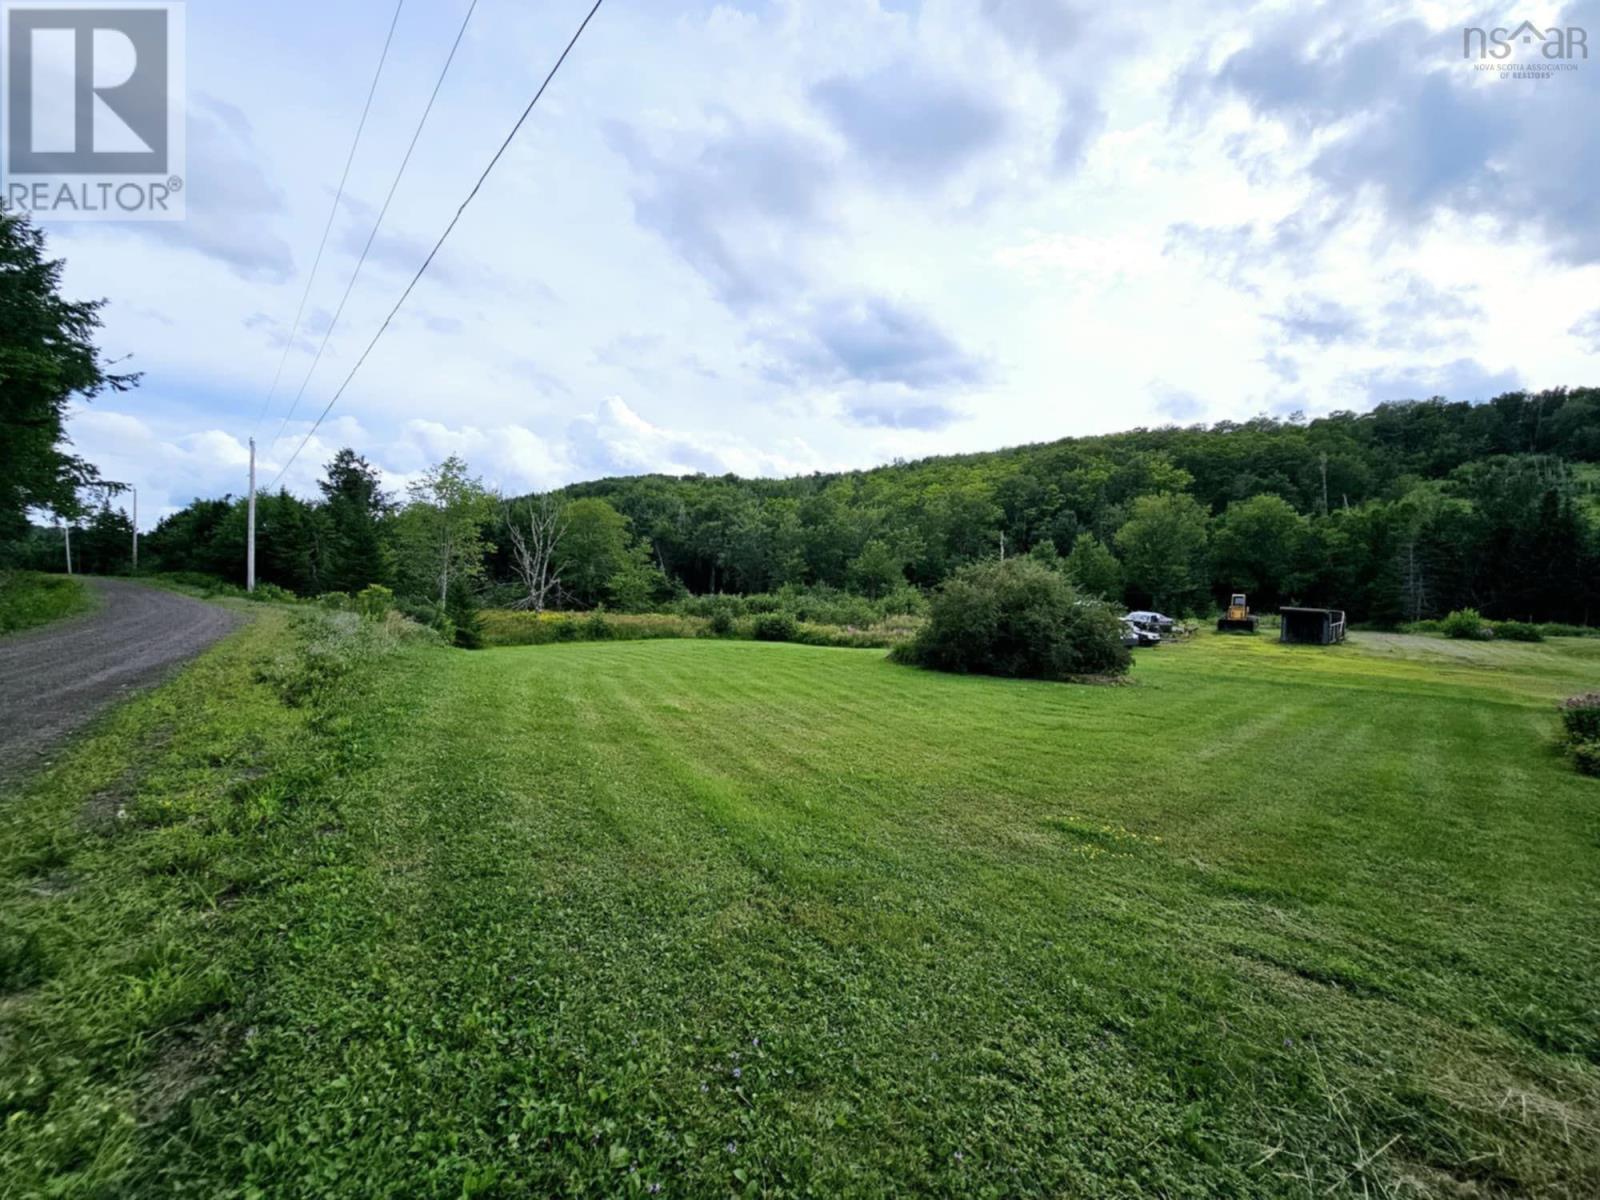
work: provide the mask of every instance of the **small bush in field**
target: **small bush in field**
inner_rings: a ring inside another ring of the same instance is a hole
[[[1122,641],[1121,619],[1108,605],[1082,596],[1057,572],[1031,559],[1018,558],[972,564],[953,575],[933,598],[928,622],[917,635],[891,652],[897,661],[953,672],[1060,680],[1083,676],[1124,674],[1132,660]]]
[[[1570,697],[1560,704],[1561,715],[1568,742],[1575,744],[1600,742],[1600,691]]]
[[[354,597],[354,607],[364,618],[376,620],[384,617],[393,607],[394,595],[391,589],[378,584],[370,584]]]
[[[787,642],[795,641],[799,632],[797,623],[789,613],[780,611],[758,614],[752,621],[752,636],[756,641]]]
[[[1440,623],[1440,632],[1447,637],[1457,639],[1479,639],[1494,635],[1476,609],[1467,608],[1450,612]]]
[[[583,637],[587,640],[595,641],[612,639],[614,632],[610,623],[607,619],[603,608],[595,608],[584,621]]]
[[[735,630],[735,620],[733,606],[729,604],[718,604],[711,609],[709,617],[709,632],[714,636],[722,637],[731,636]]]
[[[352,611],[353,605],[351,597],[345,592],[334,591],[322,594],[318,597],[317,602],[321,607],[330,611],[341,612]]]

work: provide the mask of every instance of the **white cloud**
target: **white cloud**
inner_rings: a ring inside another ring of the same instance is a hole
[[[1341,185],[1371,168],[1347,135],[1372,124],[1358,102],[1418,96],[1419,80],[1460,66],[1424,58],[1365,75],[1353,59],[1311,78],[1303,51],[1373,14],[1317,8],[1284,25],[1274,4],[1251,11],[1167,3],[1139,13],[1043,0],[853,0],[829,6],[781,0],[764,6],[606,6],[382,343],[283,480],[306,493],[338,446],[355,445],[398,486],[452,450],[508,491],[621,471],[802,472],[1160,422],[1366,406],[1402,386],[1585,383],[1600,357],[1593,315],[1600,265],[1580,262],[1594,230],[1562,228],[1562,180],[1593,163],[1550,155],[1518,198],[1531,219],[1514,228],[1445,183],[1480,161],[1437,141],[1415,200]],[[389,12],[372,0],[331,7],[293,0],[280,6],[223,5],[191,31],[189,75],[198,126],[187,227],[164,232],[132,226],[51,227],[71,295],[108,298],[103,347],[146,374],[140,390],[83,407],[71,425],[81,452],[141,486],[142,516],[198,495],[243,490],[247,438],[257,437],[264,481],[271,481],[333,393],[587,5],[481,6],[364,274],[292,421],[282,421],[389,181],[466,0],[406,8],[336,230],[277,396],[258,421],[323,224]],[[1532,100],[1507,84],[1455,103],[1499,122],[1591,95],[1554,79]],[[1414,16],[1434,32],[1456,20],[1441,8],[1374,7],[1385,29]]]

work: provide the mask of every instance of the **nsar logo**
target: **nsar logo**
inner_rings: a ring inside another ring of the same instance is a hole
[[[1577,58],[1588,59],[1587,32],[1583,27],[1553,27],[1541,29],[1530,21],[1525,21],[1515,29],[1470,27],[1463,30],[1463,58],[1493,59],[1499,61],[1508,59],[1519,45],[1527,47],[1547,61],[1567,61]]]

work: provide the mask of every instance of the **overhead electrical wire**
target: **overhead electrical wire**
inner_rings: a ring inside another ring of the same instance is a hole
[[[405,0],[398,0],[380,57],[344,167],[336,193],[295,317],[268,394],[258,415],[253,430],[259,427],[274,398],[290,352],[293,347],[333,224],[336,218],[350,172],[388,55]]]
[[[602,5],[605,0],[596,0],[529,102],[441,234],[391,310],[303,439],[266,490],[276,487],[337,403],[422,277],[463,215],[511,144]]]
[[[273,440],[281,438],[312,378],[350,297],[416,147],[477,6],[479,0],[472,0],[462,21],[450,50],[412,135],[409,144],[332,318],[323,332],[321,340],[309,368]]]

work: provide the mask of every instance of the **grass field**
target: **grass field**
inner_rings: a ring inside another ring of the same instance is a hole
[[[32,627],[89,610],[94,602],[80,579],[36,572],[0,571],[0,635]]]
[[[271,610],[165,690],[127,705],[27,791],[0,806],[0,1194],[320,1195],[1571,1196],[1600,1195],[1600,783],[1577,776],[1554,748],[1554,699],[1600,682],[1600,643],[1490,644],[1371,634],[1329,651],[1210,636],[1139,655],[1130,687],[1080,687],[934,675],[888,664],[881,652],[703,640],[570,644],[468,653],[406,646],[282,701],[286,615]]]

